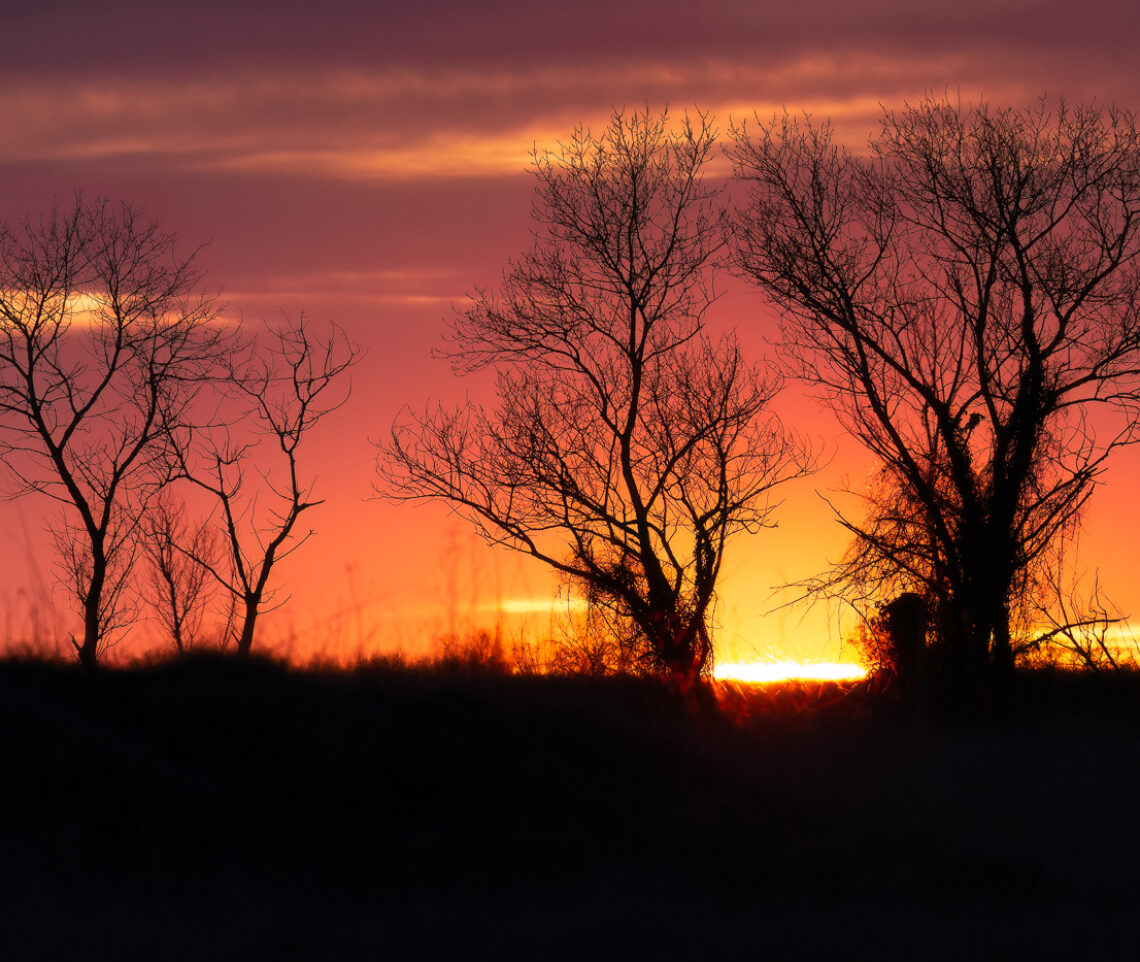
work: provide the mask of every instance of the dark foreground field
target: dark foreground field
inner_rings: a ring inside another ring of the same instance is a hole
[[[637,683],[383,671],[302,674],[271,665],[206,660],[83,677],[74,670],[33,664],[1,664],[0,959],[710,958],[1140,958],[1140,716],[1136,680],[1025,676],[1009,716],[986,724],[941,721],[918,727],[879,716],[861,691],[822,686],[730,696],[728,706],[698,708],[655,686]]]

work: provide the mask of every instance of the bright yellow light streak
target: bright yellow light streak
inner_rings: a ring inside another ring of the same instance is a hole
[[[110,295],[71,290],[66,295],[50,293],[46,296],[40,293],[16,290],[0,290],[0,300],[6,305],[5,310],[24,320],[29,328],[35,326],[41,331],[45,328],[54,334],[56,328],[80,331],[115,326],[114,313],[110,305]],[[193,309],[191,314],[184,314],[177,310],[170,311],[156,318],[158,326],[172,326],[182,323],[188,318],[207,320],[218,326],[238,326],[241,322],[240,316],[221,312],[213,313],[208,302]],[[146,310],[132,312],[128,310],[119,321],[136,326],[147,321],[148,314]],[[0,312],[0,329],[14,329],[16,325]],[[39,325],[31,324],[38,313],[42,315]]]
[[[836,662],[799,662],[790,660],[719,663],[715,667],[714,676],[717,680],[753,683],[770,683],[797,680],[824,681],[855,681],[864,678],[868,672],[863,666]]]
[[[515,598],[480,606],[483,610],[500,612],[506,614],[529,614],[536,613],[545,614],[562,610],[580,611],[588,608],[588,603],[581,599],[521,598]]]

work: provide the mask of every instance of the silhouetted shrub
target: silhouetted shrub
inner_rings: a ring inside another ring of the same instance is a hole
[[[489,672],[507,674],[510,670],[511,664],[501,629],[497,627],[492,631],[480,628],[463,636],[448,635],[441,638],[436,651],[430,662],[433,667],[464,672]]]

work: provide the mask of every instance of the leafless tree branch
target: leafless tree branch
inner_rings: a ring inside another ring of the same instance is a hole
[[[62,510],[56,533],[64,573],[80,604],[84,626],[82,640],[74,643],[82,664],[94,668],[114,629],[123,623],[127,580],[136,556],[135,534],[148,504],[169,474],[170,437],[189,423],[199,393],[213,377],[227,340],[213,298],[200,290],[202,275],[193,256],[177,256],[174,239],[130,205],[78,199],[70,210],[54,209],[40,219],[0,225],[0,450],[15,494],[41,493],[58,500]]]
[[[529,251],[508,264],[498,291],[477,291],[472,305],[456,314],[445,354],[458,374],[489,368],[497,373],[497,405],[431,409],[398,419],[380,465],[380,493],[395,499],[442,498],[473,523],[485,540],[533,555],[561,573],[594,604],[637,628],[645,639],[656,670],[693,680],[712,663],[708,618],[726,541],[732,534],[771,525],[771,490],[809,469],[811,453],[782,427],[768,408],[780,382],[773,374],[745,361],[734,337],[710,338],[703,325],[715,298],[723,245],[719,193],[702,176],[716,133],[705,115],[675,125],[646,111],[628,116],[617,111],[601,136],[579,128],[556,151],[534,154],[536,241]]]
[[[736,264],[784,310],[784,356],[882,466],[865,497],[865,519],[843,518],[855,545],[829,581],[868,596],[920,591],[938,611],[940,631],[964,679],[1011,677],[1014,649],[1011,634],[1035,585],[1047,580],[1057,540],[1072,533],[1112,450],[1134,441],[1140,405],[1140,139],[1132,114],[1096,106],[1038,103],[1024,110],[929,99],[885,115],[865,157],[834,145],[829,126],[785,116],[734,130],[736,183],[747,195],[732,220]]]

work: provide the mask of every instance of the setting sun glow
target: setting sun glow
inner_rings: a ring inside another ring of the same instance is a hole
[[[863,666],[836,662],[801,662],[789,660],[774,661],[755,661],[722,663],[716,666],[714,675],[717,680],[763,684],[797,680],[824,681],[856,681],[866,676],[866,670]]]

